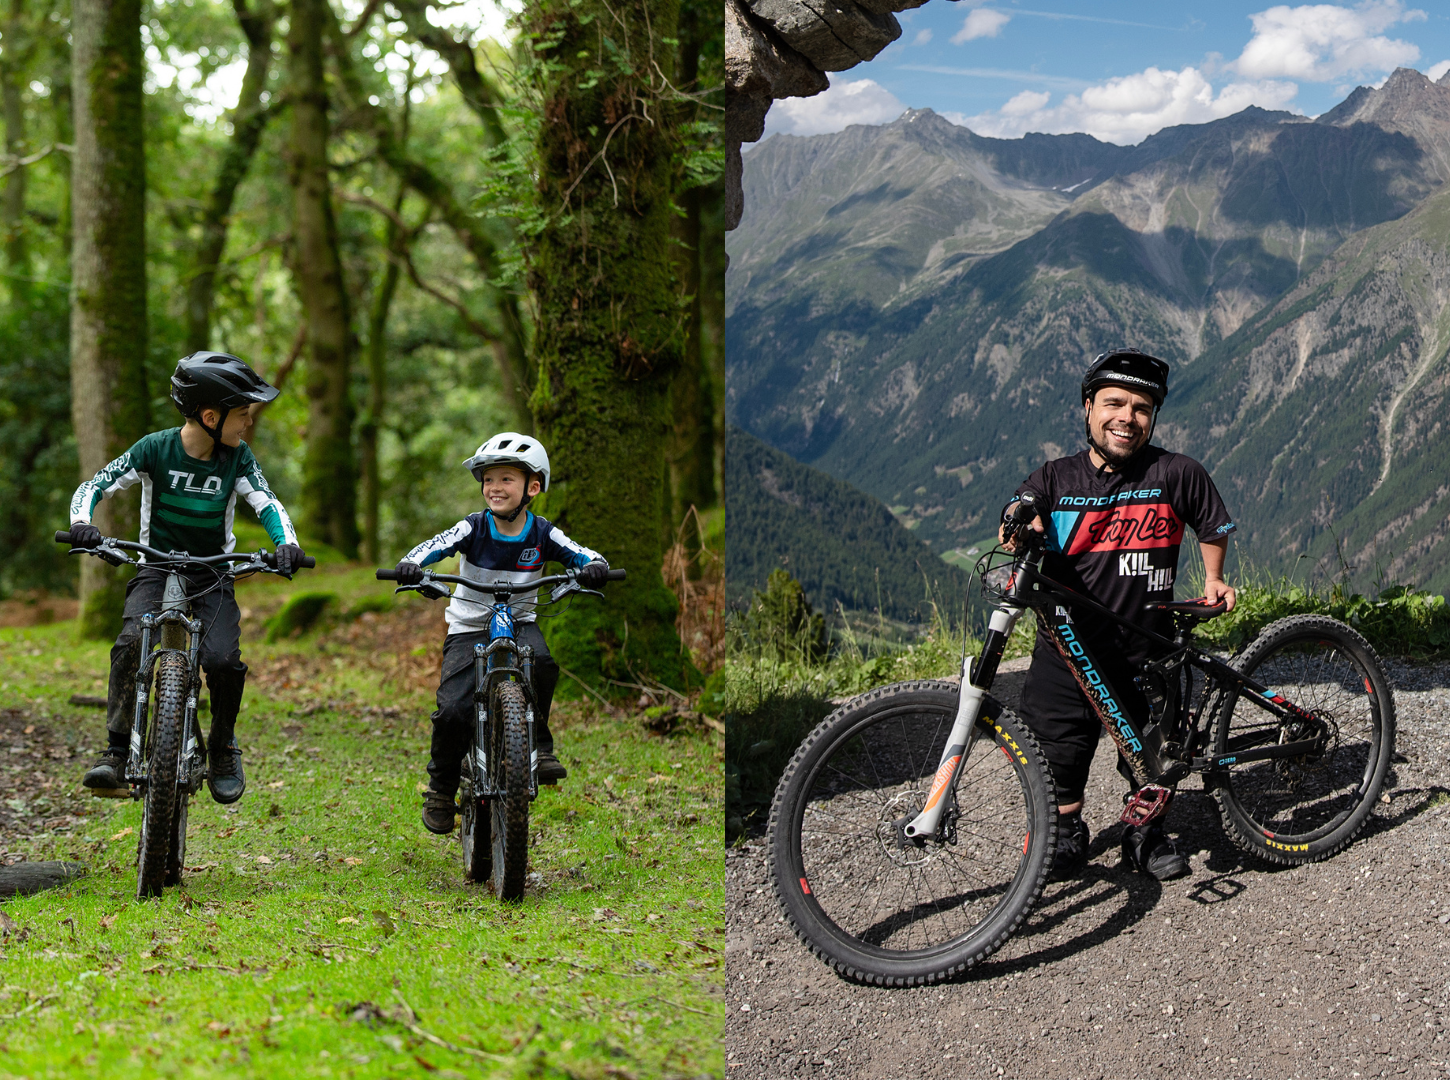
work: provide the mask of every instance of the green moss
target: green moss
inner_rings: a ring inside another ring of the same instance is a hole
[[[335,604],[337,597],[334,592],[307,592],[292,596],[277,613],[265,622],[267,642],[272,643],[287,637],[300,636],[315,625],[328,607]],[[368,603],[366,598],[358,604]]]

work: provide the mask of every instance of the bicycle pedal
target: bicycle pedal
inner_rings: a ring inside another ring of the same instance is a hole
[[[1174,794],[1173,789],[1156,784],[1148,784],[1141,788],[1127,799],[1120,820],[1124,824],[1137,827],[1147,825],[1165,813]]]
[[[131,791],[129,787],[120,787],[118,788],[91,788],[87,789],[92,797],[101,798],[119,799],[131,797]]]

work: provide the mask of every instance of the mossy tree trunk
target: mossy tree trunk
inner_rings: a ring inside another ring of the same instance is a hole
[[[33,45],[25,23],[25,0],[10,0],[8,16],[4,25],[3,47],[0,51],[0,110],[3,114],[6,153],[13,162],[28,151],[23,96]],[[29,263],[25,216],[25,208],[28,173],[27,167],[12,165],[0,204],[3,208],[4,248],[12,295],[21,296],[28,292]]]
[[[292,0],[289,31],[289,99],[292,110],[289,171],[294,195],[294,273],[307,324],[307,390],[309,409],[302,491],[304,529],[310,536],[330,544],[351,557],[357,556],[359,535],[356,517],[357,473],[351,440],[354,410],[349,383],[353,344],[349,306],[340,258],[328,170],[329,104],[323,69],[323,34],[332,15],[326,0]]]
[[[379,560],[379,518],[381,485],[378,442],[387,395],[387,322],[399,280],[402,254],[412,238],[399,222],[406,188],[400,183],[385,229],[384,251],[386,260],[382,278],[375,290],[369,315],[367,349],[368,395],[366,408],[358,427],[363,496],[363,558],[376,566]]]
[[[201,237],[195,256],[195,265],[187,289],[187,348],[189,352],[208,349],[216,273],[226,246],[230,213],[237,187],[245,177],[271,110],[261,101],[270,73],[275,10],[269,0],[255,0],[250,10],[244,0],[232,0],[236,15],[248,42],[248,57],[237,105],[228,118],[232,131],[200,222]]]
[[[72,269],[71,348],[72,414],[82,477],[87,479],[147,431],[149,425],[145,362],[147,343],[145,233],[145,162],[143,138],[143,65],[140,0],[73,0],[71,26],[74,151],[72,162]],[[81,562],[82,633],[91,637],[112,636],[119,628],[125,581],[121,573],[92,558]],[[138,489],[100,504],[96,522],[104,534],[134,535],[138,524]]]
[[[610,587],[605,602],[576,603],[551,627],[551,648],[563,666],[587,682],[656,680],[679,687],[694,675],[674,627],[678,603],[661,578],[662,524],[669,512],[664,481],[671,429],[670,384],[682,361],[685,334],[672,240],[673,146],[662,80],[672,74],[679,0],[540,0],[527,6],[524,18],[535,52],[543,107],[536,149],[541,227],[525,242],[537,318],[534,353],[540,379],[532,400],[538,429],[552,457],[554,485],[543,503],[544,512],[576,540],[600,551],[631,575],[623,587]]]

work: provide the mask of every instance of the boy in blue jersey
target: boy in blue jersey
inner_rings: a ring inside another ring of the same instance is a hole
[[[419,584],[425,567],[455,553],[460,556],[459,576],[486,582],[505,580],[526,583],[541,578],[546,560],[580,570],[579,581],[593,588],[603,583],[609,565],[601,555],[574,542],[550,522],[525,509],[534,496],[548,489],[551,468],[545,448],[533,437],[507,431],[486,441],[464,464],[480,482],[487,510],[475,513],[409,551],[395,567],[400,584]],[[424,798],[423,823],[433,833],[446,834],[454,829],[455,798],[474,709],[474,646],[490,640],[490,597],[460,585],[446,611],[448,627],[433,723],[428,788]],[[538,756],[537,776],[540,784],[554,784],[568,775],[556,756],[547,718],[559,672],[535,619],[536,588],[514,594],[515,639],[534,650],[533,678],[536,699],[535,740]]]
[[[186,419],[184,425],[146,435],[76,490],[70,506],[70,540],[76,547],[95,548],[102,536],[90,519],[98,502],[138,483],[143,485],[139,542],[164,551],[183,551],[199,557],[230,553],[237,544],[232,529],[237,495],[247,499],[276,546],[277,568],[290,576],[304,557],[288,514],[271,491],[249,447],[240,439],[250,426],[252,410],[279,394],[237,356],[199,351],[180,360],[171,381],[171,398]],[[210,694],[212,721],[208,739],[208,786],[217,803],[235,803],[246,787],[234,730],[248,668],[239,655],[240,614],[230,577],[219,585],[215,573],[199,570],[181,574],[195,614],[205,627],[198,652]],[[167,571],[145,566],[144,562],[127,586],[122,629],[112,650],[107,712],[108,745],[82,782],[100,796],[125,790],[124,771],[132,722],[130,696],[140,661],[141,616],[160,607]]]

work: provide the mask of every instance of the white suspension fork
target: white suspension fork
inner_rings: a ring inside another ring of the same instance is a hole
[[[976,724],[987,689],[973,685],[970,677],[971,658],[965,658],[963,665],[958,710],[926,802],[921,812],[903,830],[907,838],[929,837],[935,834],[948,801],[946,797],[977,738],[983,733]],[[1001,633],[1007,639],[1024,612],[1024,608],[1005,605],[993,612],[988,629]]]

